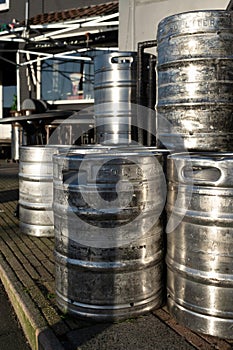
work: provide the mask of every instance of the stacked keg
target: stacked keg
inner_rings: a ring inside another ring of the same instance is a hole
[[[158,28],[158,75],[157,132],[158,142],[175,151],[185,150],[185,153],[174,153],[167,158],[168,197],[166,207],[168,219],[167,228],[167,280],[168,308],[173,316],[180,322],[196,331],[226,338],[233,338],[232,328],[233,324],[233,216],[232,212],[233,194],[232,169],[233,163],[233,80],[232,70],[233,66],[233,13],[225,11],[210,10],[206,11],[197,11],[170,16],[160,22]]]
[[[103,148],[88,146],[75,146],[69,145],[49,144],[47,145],[42,145],[20,146],[19,151],[19,225],[22,233],[37,237],[54,237],[54,231],[53,198],[53,155],[57,153],[67,152],[72,149],[76,149],[81,154],[94,151],[96,152],[103,151]]]
[[[44,146],[20,146],[19,167],[19,218],[20,222],[19,225],[22,232],[26,234],[38,237],[42,237],[44,236],[49,237],[54,236],[53,211],[53,163],[52,158],[56,148],[52,147],[49,148]]]
[[[167,232],[167,281],[168,305],[171,312],[178,320],[194,330],[225,338],[232,338],[233,316],[233,200],[233,153],[203,153],[193,153],[189,155],[180,153],[168,157],[168,175],[169,187],[167,205],[167,211],[170,216],[170,222],[171,232]]]
[[[94,62],[95,79],[94,83],[95,111],[96,127],[96,135],[97,143],[120,144],[128,144],[131,140],[131,127],[133,115],[132,104],[136,104],[136,89],[137,67],[137,52],[120,52],[114,52],[101,55],[95,57]]]
[[[161,218],[165,200],[166,184],[163,173],[163,153],[143,147],[134,147],[131,141],[132,118],[136,117],[132,105],[136,100],[137,54],[133,52],[113,52],[98,56],[94,59],[95,79],[94,89],[95,99],[96,138],[99,144],[82,153],[80,149],[54,155],[53,160],[54,201],[53,205],[55,236],[55,275],[57,304],[62,311],[78,316],[107,321],[120,320],[140,315],[162,305],[164,298],[164,256],[163,229]]]
[[[157,110],[158,120],[157,139],[168,148],[175,149],[183,148],[191,150],[210,150],[215,151],[232,150],[233,146],[233,58],[233,45],[232,12],[217,11],[197,11],[178,14],[165,18],[159,23],[157,35],[158,45],[158,95]]]
[[[58,154],[53,156],[54,168],[54,213],[55,235],[56,289],[57,303],[61,310],[78,316],[108,321],[123,319],[139,315],[161,305],[164,299],[163,269],[164,265],[163,242],[163,228],[161,224],[160,217],[164,204],[165,181],[163,181],[162,154],[149,152],[127,151],[127,148],[119,150],[115,148],[99,152],[87,152],[81,155],[78,150],[64,154]]]

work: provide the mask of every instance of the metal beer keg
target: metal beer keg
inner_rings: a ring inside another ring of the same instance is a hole
[[[56,289],[57,304],[61,310],[82,317],[111,321],[135,316],[160,306],[163,301],[163,271],[164,263],[163,230],[160,220],[160,214],[164,205],[163,182],[162,155],[110,149],[101,153],[81,154],[77,151],[53,156],[54,171],[54,202]]]
[[[19,225],[22,232],[29,235],[40,237],[47,237],[54,236],[53,202],[53,154],[63,152],[67,152],[72,149],[78,149],[80,153],[92,152],[92,147],[85,146],[61,145],[55,145],[49,145],[20,146],[19,173]]]
[[[20,146],[19,173],[19,218],[20,222],[19,225],[22,232],[29,235],[40,237],[45,236],[49,237],[54,235],[53,214],[52,202],[53,200],[53,168],[52,157],[56,149],[55,147],[35,146]]]
[[[95,75],[94,86],[95,110],[96,127],[97,131],[96,139],[98,143],[106,143],[110,144],[129,143],[131,139],[131,120],[132,116],[131,103],[136,103],[136,88],[137,66],[137,52],[113,52],[94,57],[94,64]]]
[[[233,203],[233,153],[204,153],[176,154],[168,156],[167,163],[168,189],[167,212],[170,217],[170,229],[167,235],[167,253],[166,257],[167,269],[167,282],[168,304],[169,311],[179,322],[196,331],[224,338],[233,338]]]
[[[232,45],[233,35],[233,15],[231,11],[217,10],[207,10],[182,13],[165,18],[159,24],[157,34],[158,50],[158,102],[156,107],[157,111],[157,133],[158,143],[164,145],[168,148],[177,150],[184,149],[202,151],[230,151],[233,147],[233,73],[233,49]]]

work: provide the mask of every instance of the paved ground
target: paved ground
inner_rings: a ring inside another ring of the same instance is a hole
[[[14,311],[3,286],[0,282],[0,316],[1,314],[0,321],[0,349],[5,350],[30,350],[30,347],[20,325]]]
[[[53,252],[54,242],[53,238],[38,238],[25,235],[20,232],[18,219],[14,215],[18,197],[18,173],[17,164],[0,162],[0,277],[32,349],[39,350],[141,350],[183,350],[201,349],[210,350],[216,349],[223,350],[233,349],[233,342],[195,333],[177,323],[167,312],[166,306],[137,318],[112,324],[97,324],[75,318],[62,314],[56,306],[54,283],[54,259]]]

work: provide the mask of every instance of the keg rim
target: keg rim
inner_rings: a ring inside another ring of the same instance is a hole
[[[177,159],[183,159],[192,161],[192,159],[206,159],[215,158],[221,160],[228,159],[232,159],[233,161],[233,152],[231,151],[227,152],[227,151],[220,152],[222,151],[193,151],[189,152],[179,152],[168,155],[168,159],[172,159],[170,160]]]
[[[138,157],[145,156],[154,157],[155,155],[162,156],[163,156],[163,152],[159,152],[155,154],[153,151],[153,153],[149,150],[144,150],[140,151],[136,150],[127,150],[126,152],[122,152],[122,148],[110,149],[107,149],[109,148],[101,150],[97,149],[96,155],[95,152],[94,154],[95,150],[90,149],[90,153],[88,149],[84,151],[88,151],[85,155],[85,153],[80,153],[80,150],[76,150],[76,149],[66,152],[58,154],[54,154],[54,156],[52,157],[59,159],[64,158],[71,159],[82,159],[87,155],[89,159],[97,159],[105,157],[105,158],[117,156],[122,158],[134,156],[132,157]]]
[[[220,9],[206,9],[200,10],[201,9],[197,10],[193,10],[180,12],[167,16],[166,16],[159,22],[158,27],[171,20],[176,17],[178,18],[182,16],[186,16],[192,14],[199,14],[197,13],[204,14],[209,14],[207,13],[214,14],[219,14],[232,15],[232,11],[228,10]]]

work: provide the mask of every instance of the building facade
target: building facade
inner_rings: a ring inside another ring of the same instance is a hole
[[[94,102],[93,95],[93,57],[106,51],[118,50],[125,51],[137,51],[139,42],[155,40],[158,23],[165,17],[175,13],[195,10],[216,9],[225,9],[232,10],[233,5],[232,0],[185,0],[132,0],[107,1],[101,0],[54,0],[47,1],[43,0],[34,1],[30,0],[1,0],[0,8],[0,117],[9,117],[11,109],[21,110],[23,101],[27,99],[34,99],[46,101],[53,109],[72,109],[79,110]],[[6,138],[10,139],[11,125],[0,125],[0,140]],[[156,48],[150,48],[149,52],[156,54]]]
[[[119,30],[119,50],[137,50],[137,44],[146,40],[151,40],[156,39],[158,24],[164,17],[179,13],[188,11],[212,9],[220,9],[224,10],[228,8],[230,10],[233,5],[232,1],[226,0],[175,0],[119,0],[120,23]],[[153,49],[151,52],[154,53]]]
[[[93,103],[93,57],[107,50],[118,49],[118,1],[112,1],[94,0],[76,1],[68,0],[64,3],[59,0],[46,1],[18,0],[3,0],[0,4],[0,58],[1,62],[0,69],[0,117],[9,117],[11,109],[19,111],[22,109],[22,104],[25,99],[34,99],[46,101],[54,108],[70,108],[80,110],[85,104]],[[10,125],[0,125],[0,139],[10,138]]]

